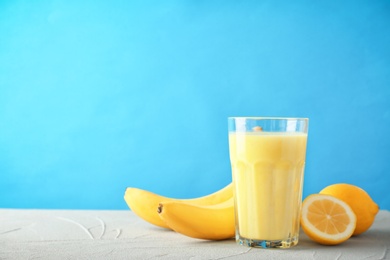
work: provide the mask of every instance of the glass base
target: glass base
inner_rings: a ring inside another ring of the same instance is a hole
[[[267,248],[289,248],[294,246],[298,244],[298,236],[294,237],[284,240],[264,240],[250,239],[242,237],[238,235],[236,235],[236,242],[240,245],[249,246],[247,247]]]

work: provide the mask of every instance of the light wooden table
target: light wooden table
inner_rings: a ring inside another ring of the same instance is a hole
[[[337,246],[322,246],[313,242],[302,233],[299,244],[295,247],[290,249],[255,249],[237,245],[234,240],[216,241],[206,241],[189,238],[171,231],[155,227],[145,222],[129,211],[61,210],[34,210],[0,209],[0,259],[144,259],[276,259],[325,259],[354,259],[390,259],[390,211],[380,211],[376,218],[375,222],[369,231],[342,244]]]

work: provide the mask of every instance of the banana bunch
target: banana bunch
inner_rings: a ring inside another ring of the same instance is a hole
[[[137,216],[150,223],[157,226],[170,229],[187,236],[200,239],[217,240],[232,238],[235,232],[234,219],[234,205],[232,183],[211,194],[197,198],[187,199],[179,199],[166,197],[141,189],[130,187],[126,189],[124,198],[128,206]]]

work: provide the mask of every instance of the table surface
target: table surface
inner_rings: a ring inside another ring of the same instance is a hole
[[[169,230],[158,228],[145,222],[129,211],[63,210],[36,210],[0,209],[0,259],[181,259],[289,259],[327,259],[390,259],[390,212],[381,210],[376,217],[374,224],[368,231],[337,246],[322,246],[311,241],[305,234],[301,232],[299,244],[291,249],[258,249],[237,245],[233,239],[221,241],[207,241],[190,238]]]

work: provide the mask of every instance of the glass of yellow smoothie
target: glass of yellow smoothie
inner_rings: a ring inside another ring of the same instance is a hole
[[[290,248],[298,243],[301,204],[308,129],[308,118],[279,118],[257,117],[229,117],[228,121],[229,129],[229,148],[233,182],[234,186],[236,239],[237,243],[251,247],[270,248]]]

